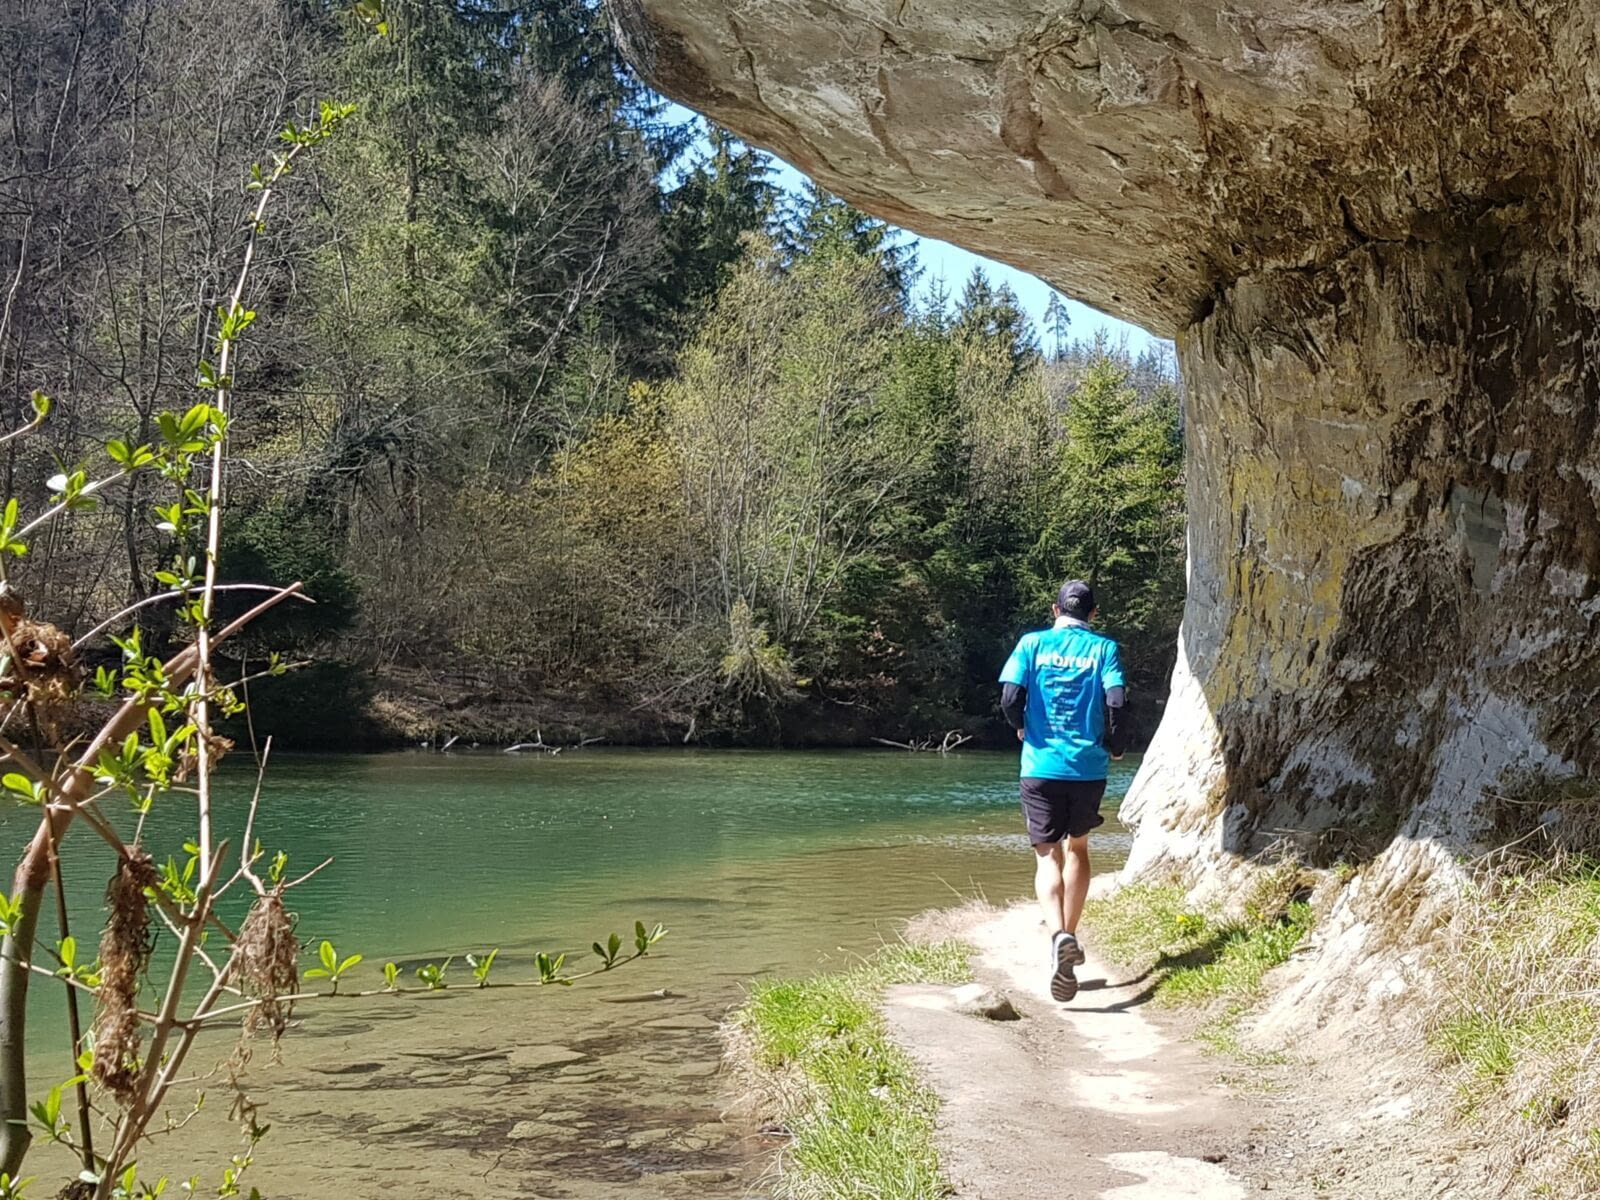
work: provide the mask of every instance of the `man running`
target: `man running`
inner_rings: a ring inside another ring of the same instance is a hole
[[[1051,937],[1051,997],[1059,1002],[1071,1001],[1079,990],[1074,968],[1086,960],[1076,934],[1091,878],[1088,833],[1104,821],[1098,810],[1105,791],[1109,760],[1123,757],[1128,733],[1124,716],[1125,682],[1115,641],[1089,628],[1097,612],[1093,589],[1084,581],[1072,580],[1062,586],[1053,609],[1054,628],[1024,634],[1001,672],[1001,709],[1021,740],[1021,804],[1036,858],[1035,887]]]

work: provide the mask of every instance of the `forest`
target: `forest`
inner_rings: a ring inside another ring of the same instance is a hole
[[[301,747],[524,740],[813,745],[1001,733],[993,678],[1018,632],[1042,624],[1061,579],[1083,576],[1101,592],[1103,627],[1120,639],[1141,724],[1152,730],[1173,661],[1184,583],[1181,425],[1171,356],[1073,338],[1059,303],[1036,331],[1012,293],[977,274],[954,289],[927,282],[905,237],[819,189],[785,194],[765,156],[712,126],[679,119],[631,74],[589,0],[390,0],[375,38],[362,7],[297,0],[219,6],[194,0],[14,0],[0,37],[9,121],[0,152],[0,435],[33,422],[36,393],[54,402],[40,435],[3,444],[5,487],[30,506],[109,442],[134,448],[158,438],[157,413],[189,406],[212,381],[195,376],[249,228],[251,170],[279,131],[328,97],[356,107],[331,144],[298,171],[262,233],[250,296],[252,338],[231,382],[237,394],[223,579],[304,583],[318,603],[271,615],[228,649],[240,675],[275,651],[297,669],[254,684],[254,721]],[[193,574],[199,544],[181,506],[151,519],[152,481],[135,474],[7,567],[14,584],[78,633]],[[144,639],[156,654],[183,635],[168,608],[141,609]]]

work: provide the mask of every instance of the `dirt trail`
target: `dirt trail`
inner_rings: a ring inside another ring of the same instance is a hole
[[[1217,1067],[1190,1045],[1167,1034],[1140,1011],[1148,983],[1103,965],[1089,945],[1089,962],[1077,972],[1083,988],[1072,1005],[1057,1005],[1047,997],[1047,942],[1033,905],[973,916],[954,932],[979,950],[975,965],[979,982],[1004,990],[1024,1016],[1021,1021],[993,1022],[956,1012],[952,988],[924,986],[896,987],[886,995],[886,1014],[897,1038],[920,1063],[931,1086],[945,1099],[940,1122],[941,1149],[958,1196],[966,1200],[1035,1200],[1042,1197],[1099,1198],[1103,1200],[1238,1200],[1255,1190],[1228,1170],[1227,1159],[1248,1137],[1253,1118],[1245,1101],[1216,1083]]]

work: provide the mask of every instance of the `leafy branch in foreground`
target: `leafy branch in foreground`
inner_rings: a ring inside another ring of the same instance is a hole
[[[167,1191],[168,1179],[142,1180],[137,1159],[150,1134],[181,1129],[205,1099],[202,1092],[177,1120],[168,1111],[182,1089],[222,1068],[195,1070],[188,1062],[199,1035],[230,1017],[241,1033],[224,1075],[233,1088],[256,1035],[282,1036],[297,1002],[315,998],[470,987],[527,986],[489,980],[499,952],[469,958],[473,984],[445,983],[450,960],[418,971],[423,988],[401,987],[399,967],[385,964],[382,989],[351,991],[347,985],[366,958],[321,941],[315,965],[301,975],[299,942],[285,898],[332,862],[289,879],[285,853],[263,849],[254,831],[272,741],[258,754],[255,790],[241,835],[232,843],[217,827],[214,810],[216,767],[233,745],[216,728],[219,719],[245,712],[244,688],[253,675],[225,679],[218,650],[281,603],[305,600],[301,586],[221,583],[218,570],[239,345],[258,319],[245,295],[270,202],[299,159],[333,135],[354,107],[324,101],[308,124],[286,127],[272,161],[251,171],[239,271],[212,324],[210,355],[196,366],[196,385],[205,397],[181,411],[155,413],[149,441],[111,439],[103,474],[81,465],[60,469],[48,484],[50,503],[30,518],[15,498],[0,506],[0,794],[40,814],[9,893],[0,902],[0,1200],[25,1194],[22,1167],[36,1136],[71,1149],[82,1169],[60,1194],[79,1200],[147,1200]],[[65,512],[91,509],[134,477],[153,477],[161,494],[149,504],[153,527],[170,542],[171,556],[152,581],[166,590],[138,601],[76,641],[38,616],[5,577],[5,562],[25,557],[35,533]],[[61,870],[66,837],[81,824],[111,848],[116,866],[105,893],[105,920],[94,959],[74,932]],[[27,1075],[28,987],[35,975],[63,987],[76,1074],[32,1097]],[[95,670],[91,689],[116,706],[92,736],[73,739],[68,730],[85,682],[76,651],[99,634],[109,634],[121,661]],[[181,798],[193,804],[193,832],[177,852],[158,853],[144,837],[151,811]],[[240,1091],[233,1107],[243,1118],[247,1147],[221,1167],[217,1195],[241,1195],[261,1136],[254,1103]],[[174,653],[158,654],[131,617],[153,603],[171,604],[191,639]],[[217,596],[243,587],[261,589],[264,597],[234,619],[218,617]],[[540,983],[572,983],[560,956],[536,958]],[[236,890],[250,902],[236,929],[223,919],[221,902]],[[158,933],[171,938],[170,958],[157,976],[150,959]],[[39,926],[53,887],[59,930],[47,939]],[[48,398],[35,396],[35,421],[11,436],[39,428],[51,412]],[[636,959],[666,932],[639,926]],[[301,978],[328,980],[328,992],[301,991]],[[94,1006],[90,1030],[79,1022],[80,998]],[[286,669],[275,657],[263,675]]]
[[[83,1166],[74,1191],[98,1198],[135,1194],[137,1149],[167,1100],[204,1020],[182,1014],[189,975],[202,962],[213,975],[194,1013],[203,1015],[224,992],[259,992],[260,1009],[246,1016],[246,1033],[267,1013],[276,1036],[287,1017],[274,995],[294,988],[296,943],[282,900],[285,883],[268,888],[254,872],[248,828],[238,871],[222,878],[227,842],[215,840],[212,809],[213,771],[230,744],[213,730],[213,714],[238,712],[241,703],[216,674],[215,649],[261,615],[300,591],[298,583],[276,589],[243,616],[218,628],[214,620],[234,358],[238,340],[255,318],[243,301],[270,199],[299,156],[329,138],[354,108],[325,101],[310,124],[286,128],[270,167],[254,169],[249,189],[257,194],[247,223],[240,267],[212,336],[217,365],[201,364],[199,385],[213,394],[183,411],[157,414],[155,442],[137,445],[115,438],[105,448],[113,470],[93,480],[85,466],[62,470],[48,481],[51,502],[27,522],[13,498],[0,511],[0,582],[5,558],[25,556],[31,535],[62,513],[96,507],[100,492],[137,473],[155,473],[175,497],[155,506],[156,527],[174,543],[174,568],[156,581],[172,587],[179,617],[194,629],[193,643],[166,660],[145,652],[137,631],[120,640],[122,671],[97,673],[98,688],[122,701],[87,744],[62,743],[56,718],[75,701],[81,679],[72,642],[50,623],[30,617],[23,597],[7,584],[0,610],[0,754],[9,769],[1,779],[8,794],[42,809],[40,823],[17,869],[0,946],[0,1164],[9,1194],[20,1193],[19,1172],[33,1137],[29,1116],[51,1141],[71,1144]],[[114,850],[118,869],[107,891],[108,915],[95,964],[81,965],[60,873],[63,839],[80,820]],[[74,1052],[82,1073],[29,1104],[25,1055],[28,981],[37,972],[63,980]],[[195,797],[197,832],[180,870],[173,855],[163,877],[143,843],[144,820],[158,797],[178,790]],[[138,1005],[150,955],[152,911],[177,940],[174,960],[154,1012]],[[35,963],[39,920],[53,882],[60,928],[54,969]],[[237,934],[216,916],[217,899],[243,879],[258,897]],[[112,1100],[109,1147],[95,1147],[87,1085],[92,1079]],[[134,835],[126,841],[105,811],[108,800],[126,795],[138,816]],[[62,1117],[61,1091],[75,1088],[81,1126],[76,1138]],[[92,1034],[84,1036],[76,1011],[80,991],[97,1002]],[[202,947],[206,936],[220,929],[231,944],[219,963]],[[36,395],[34,429],[48,416],[49,402]],[[233,1165],[233,1186],[247,1163]],[[23,730],[5,734],[19,715]]]

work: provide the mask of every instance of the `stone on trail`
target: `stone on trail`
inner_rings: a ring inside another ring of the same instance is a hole
[[[522,1120],[513,1125],[506,1135],[509,1140],[527,1140],[539,1138],[552,1138],[569,1137],[573,1134],[571,1130],[560,1125],[540,1120]]]
[[[953,995],[956,1011],[963,1014],[981,1017],[993,1021],[1013,1021],[1021,1019],[1021,1015],[1010,999],[1004,992],[976,983],[971,983],[955,989]]]

